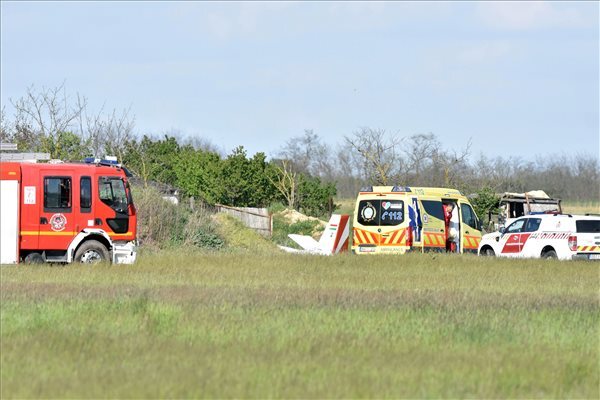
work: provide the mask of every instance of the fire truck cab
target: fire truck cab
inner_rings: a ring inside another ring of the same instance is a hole
[[[0,162],[0,216],[1,234],[0,263],[5,264],[24,262],[36,263],[45,262],[74,262],[93,263],[101,261],[129,264],[136,260],[136,237],[137,217],[125,171],[120,165],[97,160],[86,163],[62,163]]]

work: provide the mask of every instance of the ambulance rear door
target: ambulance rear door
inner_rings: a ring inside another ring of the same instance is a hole
[[[378,230],[379,236],[379,246],[381,246],[381,251],[386,252],[404,252],[407,238],[407,231],[405,222],[406,218],[405,209],[405,196],[392,195],[385,199],[381,199],[380,204],[379,226]]]
[[[422,207],[422,241],[421,245],[424,251],[445,251],[446,245],[446,236],[443,205],[440,197],[419,196]]]
[[[361,253],[372,253],[376,252],[380,241],[380,230],[379,223],[381,204],[381,200],[374,198],[360,198],[358,202],[355,219],[356,223],[353,229],[353,246],[358,246],[357,252]]]

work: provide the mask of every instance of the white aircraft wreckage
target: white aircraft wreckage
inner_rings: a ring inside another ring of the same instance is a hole
[[[323,255],[330,255],[348,251],[349,235],[349,215],[333,214],[327,224],[319,241],[316,241],[313,237],[309,236],[294,234],[290,234],[287,236],[300,246],[301,250],[283,246],[278,246],[282,249],[288,252],[293,253]]]

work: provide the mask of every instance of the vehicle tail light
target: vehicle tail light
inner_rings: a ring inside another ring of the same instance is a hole
[[[577,236],[569,236],[568,241],[568,245],[570,250],[572,251],[576,251],[577,249]]]
[[[407,236],[406,245],[408,246],[412,246],[413,244],[413,240],[412,227],[409,227],[407,230]]]

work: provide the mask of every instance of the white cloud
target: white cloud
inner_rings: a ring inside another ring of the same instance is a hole
[[[569,4],[551,3],[543,1],[513,2],[508,1],[506,2],[482,2],[478,3],[476,12],[481,21],[486,25],[495,28],[513,30],[524,30],[546,28],[566,28],[590,26],[597,22],[597,12],[598,14],[597,2],[590,5],[596,4],[595,11],[595,15],[586,15],[580,4]]]
[[[239,3],[235,2],[227,3],[216,3],[186,2],[184,3],[176,3],[175,7],[171,8],[168,13],[171,20],[180,29],[190,33],[200,32],[214,38],[222,40],[258,34],[265,26],[269,26],[272,19],[283,10],[294,6],[294,3],[265,3],[259,2]]]
[[[511,49],[511,45],[506,41],[487,41],[464,47],[456,52],[456,58],[458,62],[469,65],[486,64],[490,64],[509,56]]]

